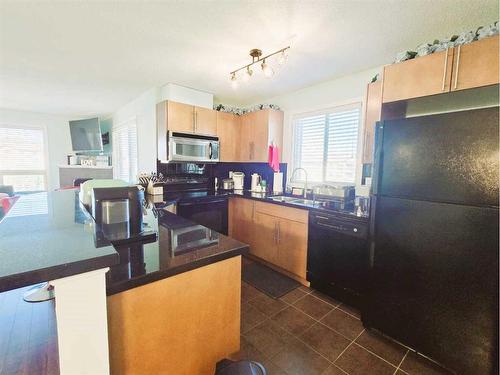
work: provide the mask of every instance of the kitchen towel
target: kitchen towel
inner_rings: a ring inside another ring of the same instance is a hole
[[[270,166],[273,170],[275,172],[279,172],[279,151],[278,147],[271,144],[269,147],[269,158],[268,162]]]

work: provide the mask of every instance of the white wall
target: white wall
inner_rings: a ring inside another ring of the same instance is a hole
[[[157,150],[156,127],[156,104],[161,101],[166,100],[171,100],[212,109],[213,107],[213,94],[208,93],[172,84],[168,84],[161,87],[150,89],[132,101],[118,109],[112,116],[114,127],[135,117],[137,124],[138,150],[138,172],[149,172],[156,171]]]
[[[339,78],[324,82],[296,91],[272,98],[265,101],[267,103],[279,105],[284,112],[284,123],[283,162],[291,163],[292,147],[292,117],[296,114],[303,113],[356,102],[363,102],[362,112],[364,117],[364,110],[366,91],[367,85],[375,75],[381,71],[381,66]],[[361,162],[358,163],[357,184],[357,193],[366,194],[360,185],[361,173]],[[358,151],[358,155],[361,155],[362,147],[362,137],[360,137]],[[360,124],[364,125],[364,118]],[[360,162],[362,157],[357,157]],[[363,129],[361,127],[360,135]]]
[[[48,191],[53,190],[59,187],[58,165],[63,164],[67,164],[67,155],[72,153],[72,149],[69,128],[68,119],[63,117],[45,114],[4,109],[0,109],[0,124],[24,126],[41,126],[46,129],[47,139],[48,161]]]

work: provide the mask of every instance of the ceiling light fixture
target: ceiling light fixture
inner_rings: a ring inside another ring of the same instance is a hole
[[[234,71],[231,76],[231,85],[233,89],[236,89],[238,86],[238,82],[236,77],[236,73]]]
[[[234,89],[236,89],[238,85],[238,79],[236,73],[242,70],[246,70],[245,71],[242,76],[242,80],[245,82],[249,81],[253,73],[251,66],[260,62],[262,71],[265,77],[269,78],[274,75],[274,71],[272,67],[265,61],[271,57],[275,55],[280,54],[278,61],[279,64],[282,65],[286,62],[288,57],[287,50],[290,49],[290,45],[286,47],[281,49],[266,56],[262,57],[262,51],[259,49],[252,49],[249,53],[252,58],[252,62],[251,63],[240,68],[230,72],[231,79],[231,84]]]

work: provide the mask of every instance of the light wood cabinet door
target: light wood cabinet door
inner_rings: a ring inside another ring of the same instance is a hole
[[[450,90],[453,60],[453,49],[435,53],[427,56],[419,57],[400,63],[389,65],[384,68],[383,93],[382,103],[391,102],[449,92]]]
[[[167,117],[167,124],[168,130],[172,131],[188,133],[194,133],[194,107],[183,103],[168,101]]]
[[[307,258],[308,224],[284,219],[279,219],[277,236],[278,248],[277,265],[282,268],[304,279],[306,278]]]
[[[273,216],[265,214],[259,212],[255,212],[254,221],[254,234],[253,245],[250,249],[251,254],[269,262],[274,264],[278,264],[278,257],[277,236],[279,219]]]
[[[254,229],[254,216],[255,212],[254,207],[254,201],[242,198],[232,198],[229,200],[228,213],[228,230],[229,236],[247,244],[252,248],[253,247]]]
[[[195,126],[194,131],[198,134],[213,135],[217,135],[217,111],[211,109],[199,107],[194,107],[195,115]]]
[[[220,146],[220,161],[227,162],[232,162],[239,161],[238,156],[238,149],[240,142],[240,120],[239,116],[230,113],[222,112],[217,112],[217,134],[219,138]]]
[[[364,135],[363,150],[362,163],[373,163],[374,141],[375,126],[377,121],[380,121],[381,117],[382,103],[382,79],[373,83],[368,84],[365,105],[365,114]]]
[[[240,133],[239,144],[237,147],[238,161],[247,162],[252,161],[252,144],[251,146],[253,130],[252,132],[254,117],[253,112],[240,116],[240,122],[241,120],[240,129]]]
[[[250,142],[251,152],[251,161],[256,162],[267,162],[268,160],[269,131],[269,125],[268,121],[269,117],[269,110],[259,110],[251,113],[251,138]]]
[[[500,79],[499,62],[499,36],[495,36],[487,38],[465,45],[454,48],[454,64],[451,90],[455,91],[491,85],[498,84]]]

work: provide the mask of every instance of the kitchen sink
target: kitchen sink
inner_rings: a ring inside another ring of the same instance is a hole
[[[284,202],[289,203],[298,199],[299,198],[294,197],[284,196],[272,196],[267,198],[274,201]]]
[[[318,205],[318,203],[312,200],[308,199],[295,197],[285,196],[272,196],[267,198],[270,199],[274,201],[292,204],[303,205],[313,206]]]

